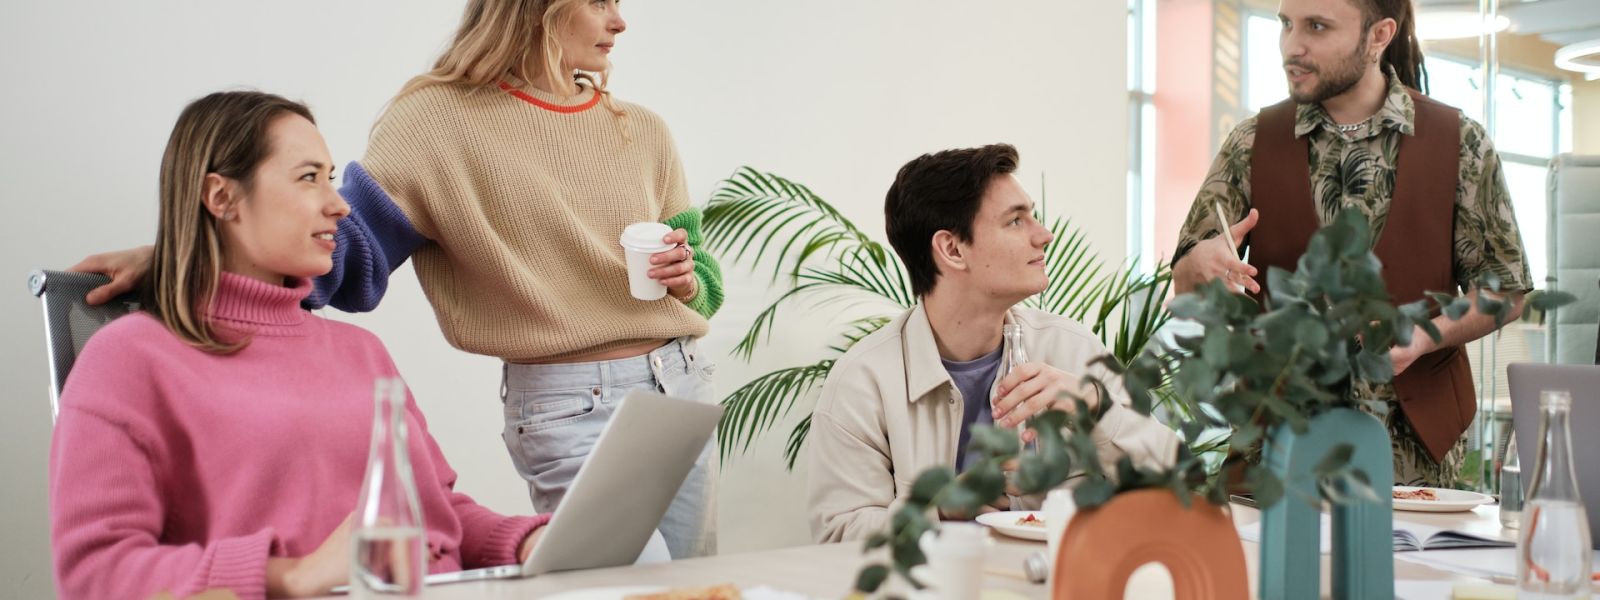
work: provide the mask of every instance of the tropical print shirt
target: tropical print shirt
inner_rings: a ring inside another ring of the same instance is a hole
[[[1356,208],[1369,218],[1376,240],[1383,235],[1395,183],[1400,139],[1414,132],[1414,102],[1391,70],[1388,93],[1383,107],[1354,132],[1343,133],[1319,103],[1297,106],[1295,136],[1307,136],[1312,190],[1320,226],[1327,226],[1343,208]],[[1528,291],[1533,285],[1500,161],[1483,126],[1463,115],[1460,121],[1459,171],[1454,214],[1454,277],[1463,290],[1487,274],[1497,275],[1503,291]],[[1251,154],[1256,132],[1255,116],[1240,123],[1225,140],[1180,231],[1174,264],[1197,243],[1220,233],[1211,207],[1216,202],[1231,223],[1243,218],[1251,208]],[[1465,446],[1459,442],[1440,464],[1433,461],[1408,422],[1400,415],[1393,385],[1357,381],[1353,388],[1357,399],[1382,401],[1390,409],[1379,417],[1388,423],[1395,448],[1396,483],[1450,487],[1458,484]],[[1267,219],[1257,226],[1271,227]]]

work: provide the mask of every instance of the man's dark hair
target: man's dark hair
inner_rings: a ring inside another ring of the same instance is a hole
[[[1393,69],[1402,84],[1425,94],[1429,92],[1423,52],[1415,31],[1415,12],[1412,0],[1354,0],[1355,6],[1361,11],[1363,18],[1363,40],[1374,24],[1385,18],[1395,19],[1397,26],[1395,35],[1381,58],[1383,65]]]
[[[885,204],[886,229],[890,243],[908,270],[914,295],[922,296],[932,290],[938,275],[938,268],[932,256],[931,240],[938,231],[949,230],[961,241],[971,241],[972,225],[981,205],[984,192],[993,177],[1014,173],[1018,163],[1018,151],[1010,144],[994,144],[977,148],[948,150],[919,156],[901,167],[887,194]]]

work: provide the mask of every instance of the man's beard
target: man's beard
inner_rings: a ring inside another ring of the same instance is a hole
[[[1338,61],[1328,69],[1315,68],[1307,64],[1296,61],[1285,61],[1285,67],[1293,66],[1314,72],[1317,76],[1317,85],[1308,92],[1298,94],[1291,85],[1290,91],[1291,99],[1300,104],[1320,103],[1344,93],[1356,85],[1364,75],[1366,64],[1367,39],[1363,36],[1357,48],[1343,60]]]

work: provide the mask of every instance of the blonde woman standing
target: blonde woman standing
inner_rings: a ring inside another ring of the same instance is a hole
[[[719,268],[696,248],[700,243],[700,212],[691,205],[677,151],[662,119],[644,107],[617,100],[605,89],[610,53],[626,27],[617,0],[470,0],[453,41],[431,70],[407,82],[374,127],[364,159],[348,166],[341,193],[351,206],[351,217],[340,222],[333,271],[317,280],[306,305],[372,311],[384,295],[389,274],[410,258],[446,339],[459,349],[503,359],[504,442],[538,512],[554,511],[609,418],[629,390],[644,389],[714,403],[711,363],[695,345],[722,299]],[[659,525],[673,558],[715,553],[713,490],[709,445]],[[631,298],[620,236],[629,223],[663,222],[674,229],[662,241],[674,247],[653,256],[650,276],[668,288],[668,296],[652,302]],[[141,275],[134,251],[88,259],[76,269],[111,273],[117,279],[105,292],[123,290]]]

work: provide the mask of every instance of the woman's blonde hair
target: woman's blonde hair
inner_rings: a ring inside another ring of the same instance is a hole
[[[509,78],[521,83],[532,83],[538,78],[557,95],[568,96],[576,94],[578,82],[585,82],[599,93],[604,106],[621,119],[627,116],[617,107],[607,87],[609,69],[596,73],[563,69],[563,50],[554,37],[571,23],[573,9],[589,0],[470,0],[453,40],[429,71],[413,78],[402,87],[396,98],[430,85],[454,84],[477,88],[492,87]]]
[[[162,160],[159,179],[160,210],[157,235],[145,297],[146,309],[182,340],[204,351],[225,354],[241,349],[249,342],[229,331],[218,331],[209,318],[223,263],[223,249],[217,220],[204,204],[205,178],[212,173],[238,181],[248,189],[257,166],[271,153],[268,128],[279,117],[293,114],[315,122],[310,110],[302,104],[260,91],[215,92],[191,103],[182,111],[171,133]]]

